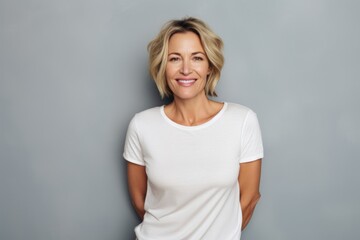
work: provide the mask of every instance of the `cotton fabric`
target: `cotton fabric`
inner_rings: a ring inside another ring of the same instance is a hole
[[[221,111],[206,123],[196,126],[186,126],[175,123],[167,117],[164,111],[164,106],[152,108],[136,114],[130,122],[126,138],[123,157],[128,161],[146,167],[146,172],[148,179],[147,192],[145,202],[145,212],[144,220],[135,229],[136,237],[140,240],[220,240],[239,240],[241,235],[242,216],[239,198],[239,189],[238,178],[240,163],[248,162],[263,158],[263,148],[260,128],[256,114],[250,109],[242,105],[225,102]]]

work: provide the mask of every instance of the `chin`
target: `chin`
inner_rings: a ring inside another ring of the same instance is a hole
[[[174,97],[179,99],[180,100],[189,100],[199,98],[201,97],[201,93],[174,93]]]

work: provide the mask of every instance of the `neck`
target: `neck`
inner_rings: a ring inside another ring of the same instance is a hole
[[[188,126],[192,126],[199,125],[209,120],[221,110],[222,104],[209,100],[205,95],[203,97],[186,100],[174,97],[174,101],[170,104],[166,106],[165,111],[166,115],[171,119],[176,122],[180,124]]]

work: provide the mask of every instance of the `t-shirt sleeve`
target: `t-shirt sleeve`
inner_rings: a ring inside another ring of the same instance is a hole
[[[248,111],[242,130],[241,145],[241,152],[240,163],[243,163],[253,161],[258,159],[263,158],[263,146],[260,127],[259,124],[256,113],[251,110]]]
[[[145,164],[143,157],[143,155],[139,137],[139,135],[136,124],[136,115],[135,115],[129,124],[126,136],[124,147],[124,151],[123,156],[127,161],[140,165],[144,166]]]

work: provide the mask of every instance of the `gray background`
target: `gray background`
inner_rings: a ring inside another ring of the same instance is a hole
[[[266,154],[264,161],[261,190],[262,196],[251,223],[243,235],[243,239],[263,240],[346,239],[360,239],[359,179],[360,119],[359,97],[360,59],[360,5],[359,1],[341,0],[296,0],[210,1],[88,0],[0,0],[0,220],[0,240],[57,240],[98,240],[133,239],[133,228],[138,222],[130,204],[126,186],[125,163],[121,155],[127,126],[134,113],[162,103],[147,72],[147,44],[155,35],[166,20],[187,15],[201,17],[224,39],[226,63],[218,88],[219,100],[240,103],[255,109],[261,122]]]

